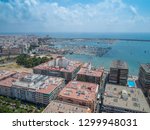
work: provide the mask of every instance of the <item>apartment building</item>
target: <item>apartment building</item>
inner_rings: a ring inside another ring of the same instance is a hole
[[[148,92],[150,88],[150,64],[141,64],[139,70],[139,79],[138,80],[142,86],[143,92],[146,94],[144,95],[148,95]]]
[[[25,76],[26,75],[28,74],[23,72],[21,73],[17,72],[5,71],[1,71],[1,73],[0,80],[1,78],[0,83],[0,95],[7,96],[8,97],[12,97],[12,88],[11,88],[13,83],[17,80]]]
[[[70,81],[62,90],[58,95],[58,99],[61,101],[62,101],[70,103],[88,107],[93,111],[95,110],[97,97],[99,86],[98,84],[84,82],[78,81]]]
[[[113,61],[110,68],[109,82],[112,83],[116,84],[125,85],[126,86],[127,85],[128,73],[129,69],[128,71],[128,66],[126,62],[118,60],[117,61]]]
[[[114,113],[144,113],[148,113],[150,112],[150,108],[143,93],[141,89],[137,88],[132,88],[126,87],[119,85],[110,84],[106,84],[105,92],[104,94],[104,98],[102,106],[103,106],[103,112]]]
[[[43,113],[91,113],[91,109],[85,106],[78,105],[70,103],[57,100],[54,100],[50,101],[50,102],[47,107],[43,110]]]
[[[33,68],[33,72],[36,74],[46,75],[49,76],[53,76],[60,77],[64,78],[67,82],[73,80],[71,79],[75,78],[76,75],[80,68],[82,64],[81,62],[76,61],[72,61],[65,58],[65,57],[60,56],[58,57],[57,58],[46,63],[40,65]]]
[[[93,70],[90,68],[81,68],[77,74],[77,80],[80,81],[89,82],[93,83],[100,84],[100,82],[101,82],[104,71],[103,69],[97,69]]]
[[[57,96],[57,95],[64,86],[65,84],[64,79],[55,77],[51,77],[42,75],[34,74],[29,74],[19,80],[13,83],[12,88],[12,97],[23,100],[39,104],[43,104],[47,105],[50,101],[51,100],[56,98]]]

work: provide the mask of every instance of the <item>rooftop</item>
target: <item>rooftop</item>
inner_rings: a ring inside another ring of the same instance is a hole
[[[44,83],[43,81],[43,87],[38,89],[37,92],[43,93],[47,94],[50,93],[61,84],[65,81],[64,80],[63,78],[51,77],[49,77],[48,80],[47,79]]]
[[[13,71],[0,70],[0,80],[2,80],[15,74],[17,73]]]
[[[103,73],[103,70],[90,70],[87,68],[81,68],[79,72],[77,74],[85,75],[97,77],[101,77]]]
[[[0,81],[0,86],[7,87],[12,87],[12,83],[16,81],[16,79],[11,77],[10,77],[8,78],[7,78],[3,80]]]
[[[58,97],[65,97],[71,99],[79,100],[82,101],[91,102],[95,101],[96,95],[97,94],[99,85],[92,83],[83,82],[79,81],[70,81],[63,89],[59,94]]]
[[[142,68],[148,73],[150,73],[150,63],[146,64],[141,64]]]
[[[9,77],[4,78],[1,80],[0,81],[0,86],[7,87],[11,87],[14,82],[18,79],[20,79],[24,77],[24,76],[28,74],[29,73],[21,72],[22,73],[17,72],[15,73],[12,74],[14,75],[9,75]],[[12,72],[8,73],[11,74],[11,73]]]
[[[55,100],[54,100],[50,102],[48,106],[44,109],[43,113],[91,113],[91,109],[87,107],[83,106],[76,105],[69,103],[61,101]]]
[[[143,112],[150,112],[150,108],[141,89],[137,88],[131,88],[123,86],[117,85],[107,84],[106,87],[104,95],[104,105],[106,105],[114,107],[122,108],[130,110],[138,111]]]
[[[111,65],[111,68],[126,69],[128,69],[128,66],[126,62],[119,60],[115,60],[117,61],[113,61]]]
[[[48,70],[57,71],[68,72],[72,72],[83,63],[77,61],[73,61],[69,60],[64,57],[59,57],[57,58],[52,60],[46,63],[44,63],[38,66],[34,67],[34,69]]]
[[[13,83],[13,86],[19,87],[23,87],[28,89],[42,93],[49,94],[51,92],[57,87],[64,81],[64,79],[55,77],[51,77],[42,75],[34,74],[29,74],[24,77],[20,79]]]
[[[20,79],[24,77],[30,73],[24,72],[18,72],[12,76],[12,78],[19,79]]]

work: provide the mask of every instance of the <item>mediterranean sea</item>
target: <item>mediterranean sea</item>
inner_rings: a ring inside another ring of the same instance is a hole
[[[106,68],[104,69],[109,69],[110,66],[112,61],[115,60],[122,60],[128,62],[129,72],[132,75],[138,75],[139,68],[140,64],[145,63],[150,63],[150,33],[21,33],[24,34],[30,34],[42,36],[48,35],[49,37],[56,38],[82,38],[80,39],[87,38],[99,38],[106,39],[104,38],[113,39],[124,39],[122,40],[118,40],[115,42],[111,44],[104,43],[102,42],[98,43],[93,41],[91,42],[79,42],[73,43],[74,46],[84,45],[87,46],[101,47],[105,46],[107,47],[111,47],[111,50],[107,52],[107,53],[100,57],[98,56],[86,55],[82,54],[69,54],[65,55],[66,57],[70,59],[77,60],[85,62],[91,62],[93,66],[97,67],[101,66]],[[64,44],[72,44],[71,42],[67,43]],[[129,40],[124,40],[127,39]],[[143,41],[146,40],[148,41]]]
[[[53,37],[64,38],[104,38],[123,39],[134,39],[133,41],[131,40],[119,40],[116,42],[111,44],[101,43],[99,44],[95,42],[80,42],[73,45],[79,46],[78,45],[97,46],[108,46],[112,48],[109,52],[102,56],[103,57],[89,55],[69,54],[65,55],[66,57],[70,59],[82,61],[87,62],[91,62],[93,66],[97,67],[101,66],[106,68],[104,69],[109,69],[110,66],[112,61],[115,60],[122,60],[127,62],[129,69],[129,74],[134,75],[138,75],[139,69],[140,64],[145,63],[150,63],[150,41],[141,41],[144,40],[150,40],[150,33],[58,33],[54,34],[49,35]],[[69,44],[71,43],[67,43],[65,44]]]

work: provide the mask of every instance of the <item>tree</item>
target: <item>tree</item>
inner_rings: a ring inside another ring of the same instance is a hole
[[[36,56],[32,57],[31,57],[25,54],[22,54],[18,56],[16,62],[17,64],[22,65],[28,68],[29,68],[39,65],[39,64],[47,62],[51,59],[53,58],[50,58],[50,59],[46,57],[39,58],[41,57],[34,57]]]

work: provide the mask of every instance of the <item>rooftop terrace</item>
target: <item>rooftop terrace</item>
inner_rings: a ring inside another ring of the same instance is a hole
[[[77,74],[85,75],[97,77],[101,77],[103,73],[103,70],[90,70],[87,68],[81,68],[79,72]]]
[[[0,86],[7,87],[11,87],[14,82],[18,79],[20,79],[29,73],[21,72],[23,73],[15,72],[17,73],[9,72],[5,75],[7,75],[8,73],[9,77],[6,76],[6,78],[4,78],[1,80],[0,81]],[[9,76],[9,74],[10,74],[10,75]]]
[[[142,89],[136,88],[131,88],[123,86],[117,85],[108,84],[107,83],[106,88],[104,95],[104,105],[108,105],[109,106],[121,108],[131,110],[143,112],[150,112],[150,108],[146,100],[142,91],[140,90]]]
[[[76,61],[72,61],[67,59],[63,57],[59,57],[61,58],[57,58],[50,61],[46,63],[44,63],[38,66],[34,67],[34,69],[47,70],[57,71],[68,72],[72,72],[83,63]]]
[[[15,78],[10,77],[8,78],[7,78],[3,80],[0,81],[0,86],[7,87],[12,87],[13,82],[17,81],[16,80]]]
[[[98,91],[98,87],[99,87],[97,84],[84,82],[76,81],[70,81],[59,94],[58,97],[63,97],[71,99],[73,99],[82,101],[91,102],[95,101],[96,95]]]
[[[91,113],[91,109],[87,107],[76,105],[69,103],[64,102],[56,100],[54,100],[50,102],[48,106],[44,109],[43,113]]]
[[[128,66],[126,62],[119,60],[115,60],[117,61],[113,61],[111,65],[111,68],[126,69],[128,69]]]
[[[64,81],[65,80],[61,78],[53,77],[46,76],[35,74],[29,74],[19,80],[18,80],[12,84],[17,87],[21,87],[33,90],[38,92],[45,93],[50,93],[52,91]]]
[[[21,79],[30,73],[22,72],[18,72],[12,76],[10,77],[17,79]]]
[[[0,70],[0,80],[2,80],[15,74],[16,74],[16,72],[3,70]]]

